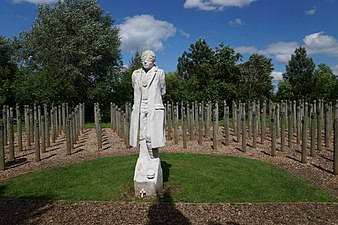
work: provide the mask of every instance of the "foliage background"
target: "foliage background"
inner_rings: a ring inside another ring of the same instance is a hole
[[[119,31],[111,15],[104,12],[95,0],[64,0],[52,5],[40,5],[38,9],[38,15],[31,29],[23,32],[17,37],[10,39],[0,36],[0,105],[46,104],[50,106],[66,102],[72,107],[81,102],[91,108],[94,102],[99,102],[104,113],[108,115],[110,102],[114,102],[123,108],[125,103],[131,103],[133,99],[133,90],[131,84],[131,76],[133,71],[141,67],[140,53],[136,52],[128,67],[124,66],[121,59]],[[200,38],[189,46],[177,60],[177,70],[166,75],[167,93],[163,99],[168,102],[182,102],[203,101],[222,102],[226,99],[228,103],[239,100],[244,101],[260,100],[305,99],[310,101],[316,99],[335,100],[338,96],[338,85],[337,78],[328,66],[320,63],[317,67],[311,58],[307,56],[306,48],[302,47],[296,48],[289,62],[283,75],[283,81],[279,83],[278,92],[274,94],[271,73],[274,69],[271,59],[255,54],[249,57],[248,61],[244,62],[242,55],[234,51],[231,47],[221,43],[214,49],[209,46],[205,39]],[[88,110],[87,117],[92,118],[92,110]]]

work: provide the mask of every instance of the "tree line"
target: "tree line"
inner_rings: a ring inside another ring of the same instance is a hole
[[[38,6],[38,14],[30,30],[21,32],[18,36],[10,39],[0,35],[0,104],[12,105],[16,104],[25,105],[35,103],[39,104],[56,105],[66,102],[73,107],[81,101],[90,107],[96,102],[100,102],[103,112],[109,110],[110,101],[122,106],[127,102],[132,102],[133,96],[133,90],[131,84],[131,75],[134,70],[141,67],[140,54],[136,52],[128,68],[124,67],[121,57],[119,31],[111,15],[103,11],[95,0],[64,0],[51,5],[47,4]],[[271,59],[262,55],[254,54],[244,63],[242,55],[223,43],[215,48],[210,47],[205,39],[201,38],[189,46],[178,59],[177,70],[166,75],[167,93],[164,100],[172,102],[185,101],[203,101],[244,100],[249,101],[253,100],[284,99],[334,99],[338,97],[336,92],[338,85],[336,77],[328,66],[320,63],[317,68],[312,59],[308,57],[304,47],[297,48],[291,58],[283,75],[283,80],[279,85],[278,92],[274,94],[271,74],[274,69]]]

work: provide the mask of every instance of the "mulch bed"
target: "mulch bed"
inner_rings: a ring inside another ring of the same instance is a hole
[[[223,204],[160,203],[156,204],[145,202],[80,202],[72,203],[61,201],[23,200],[14,200],[0,199],[0,224],[208,224],[212,225],[225,224],[338,224],[338,203],[263,203]],[[218,146],[212,146],[213,142],[208,138],[204,138],[202,144],[198,144],[196,139],[188,142],[188,146],[185,150],[182,146],[181,135],[179,139],[179,144],[175,145],[173,140],[169,140],[160,152],[171,152],[224,155],[252,158],[273,164],[288,170],[293,174],[306,180],[318,187],[326,189],[338,199],[338,176],[333,175],[333,147],[323,147],[321,151],[316,150],[316,157],[307,156],[308,162],[304,164],[300,162],[301,156],[301,146],[294,142],[291,148],[286,146],[284,152],[278,150],[280,143],[277,143],[277,153],[276,157],[271,157],[269,136],[266,137],[265,144],[258,143],[256,148],[251,148],[252,140],[248,139],[247,152],[242,152],[241,142],[237,142],[232,130],[230,146],[225,146],[222,139],[222,132],[219,131]],[[42,160],[36,163],[34,159],[34,147],[25,146],[22,152],[16,152],[16,161],[6,162],[6,170],[0,172],[0,180],[7,179],[29,172],[55,166],[114,155],[138,154],[137,150],[127,149],[123,141],[109,129],[103,129],[103,149],[98,152],[95,129],[87,129],[80,137],[71,155],[67,157],[64,135],[60,135],[56,142],[41,155]]]

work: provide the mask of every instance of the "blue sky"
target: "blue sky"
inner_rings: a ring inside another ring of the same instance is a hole
[[[122,42],[121,51],[124,63],[128,64],[136,50],[142,51],[146,49],[153,49],[157,56],[157,64],[167,72],[175,71],[178,57],[201,37],[206,39],[209,46],[214,48],[222,42],[244,55],[243,61],[247,60],[250,55],[256,53],[272,58],[274,66],[274,75],[278,80],[285,70],[285,66],[296,48],[300,46],[305,46],[309,55],[316,64],[324,63],[331,67],[335,74],[338,74],[338,0],[200,0],[170,0],[164,1],[156,0],[97,0],[103,10],[110,14],[115,21],[114,25],[119,27]],[[37,4],[52,3],[56,0],[0,0],[0,35],[11,37],[18,35],[22,31],[30,29],[37,15]]]

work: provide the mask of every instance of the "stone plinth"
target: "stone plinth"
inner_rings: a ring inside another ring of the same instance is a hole
[[[134,187],[136,196],[140,196],[140,191],[145,191],[145,196],[157,196],[162,193],[163,189],[163,175],[162,171],[160,157],[151,159],[149,156],[145,143],[140,143],[140,154],[136,164],[134,176]]]

